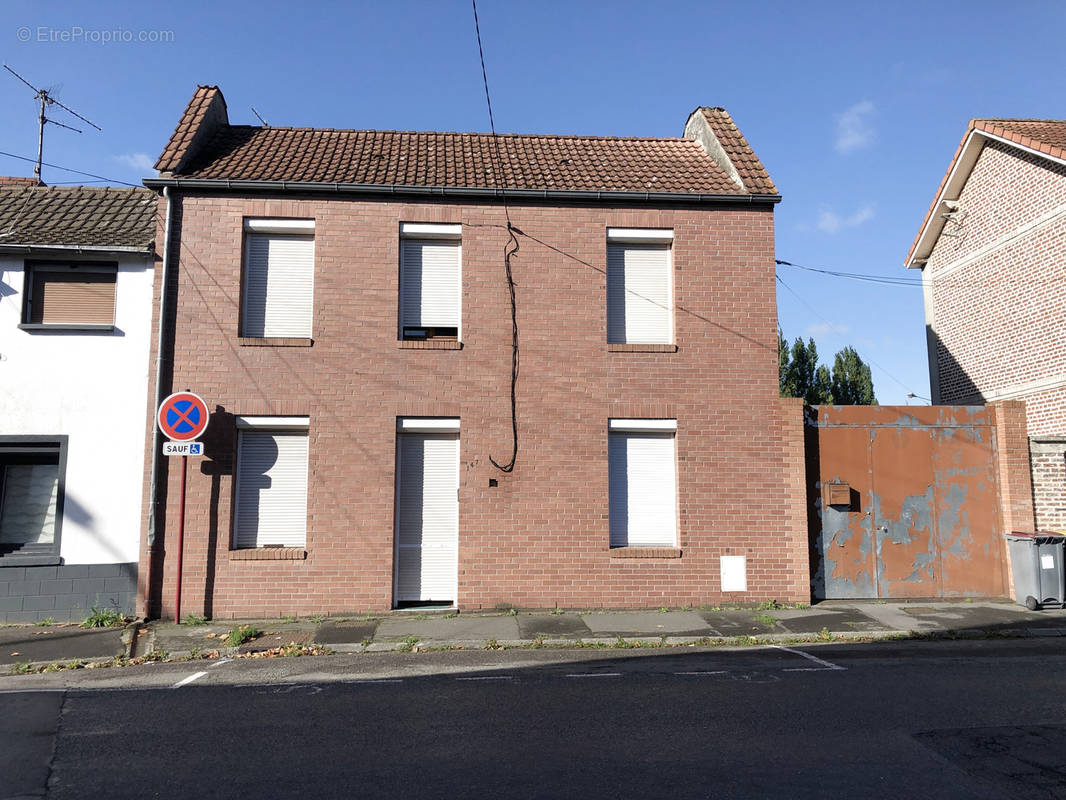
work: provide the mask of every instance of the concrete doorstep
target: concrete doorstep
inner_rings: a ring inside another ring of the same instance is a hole
[[[0,627],[0,671],[39,671],[43,665],[63,665],[76,661],[95,666],[154,660],[272,657],[329,653],[413,652],[448,649],[665,647],[689,645],[740,645],[787,642],[870,640],[893,638],[1066,636],[1066,611],[1057,608],[1034,612],[1008,602],[825,602],[808,608],[776,607],[762,609],[714,608],[676,610],[458,613],[405,611],[386,615],[269,620],[216,620],[198,624],[177,624],[161,621],[132,623],[125,628],[83,629],[71,625]],[[245,636],[230,636],[246,626]]]

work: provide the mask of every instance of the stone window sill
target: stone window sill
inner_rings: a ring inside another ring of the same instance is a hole
[[[62,564],[62,560],[59,555],[47,554],[32,554],[4,553],[0,555],[0,568],[7,567],[48,566],[58,565]]]
[[[230,551],[230,560],[305,560],[307,554],[304,548],[271,547],[257,548],[240,549]]]
[[[612,558],[640,558],[665,559],[682,558],[682,548],[671,547],[626,546],[624,547],[614,547],[609,550],[609,556]]]
[[[29,332],[43,332],[100,333],[113,333],[116,329],[114,325],[98,324],[63,323],[20,323],[17,328]]]
[[[398,345],[399,349],[441,350],[460,350],[464,347],[462,342],[453,340],[434,340],[399,340]]]
[[[291,337],[238,337],[238,344],[241,346],[282,347],[311,347],[313,344],[313,339],[309,338]]]
[[[607,346],[609,352],[646,352],[669,353],[676,353],[679,347],[675,344],[629,344],[609,343]]]

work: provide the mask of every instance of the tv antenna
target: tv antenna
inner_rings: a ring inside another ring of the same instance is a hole
[[[57,106],[82,121],[99,131],[103,130],[97,125],[56,99],[49,90],[37,88],[5,63],[2,67],[35,92],[35,97],[40,103],[38,152],[34,172],[38,185],[43,185],[41,174],[43,157],[43,140],[45,124],[49,123],[82,134],[81,130],[49,118],[46,115],[46,109],[51,106]]]

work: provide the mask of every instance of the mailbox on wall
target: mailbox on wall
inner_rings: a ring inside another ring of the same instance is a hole
[[[826,484],[827,496],[827,505],[832,506],[851,506],[850,484],[838,482]]]

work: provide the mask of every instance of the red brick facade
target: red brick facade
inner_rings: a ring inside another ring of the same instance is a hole
[[[507,237],[500,205],[367,201],[355,199],[260,199],[204,195],[180,197],[176,323],[172,386],[198,392],[215,412],[206,440],[207,458],[189,463],[182,611],[224,617],[390,609],[393,604],[393,538],[397,416],[460,417],[459,607],[658,607],[737,601],[808,600],[807,537],[803,498],[803,425],[800,405],[777,398],[772,206],[677,207],[669,210],[511,205],[511,219],[524,234],[514,263],[522,359],[517,398],[519,449],[515,471],[503,474],[488,462],[510,456],[510,309],[502,256]],[[307,558],[250,559],[230,547],[235,415],[296,414],[310,416]],[[679,556],[619,558],[608,546],[607,427],[611,417],[677,418]],[[238,336],[242,226],[244,217],[315,219],[313,345],[246,347]],[[606,344],[605,277],[608,226],[672,228],[677,352],[619,352]],[[462,349],[423,349],[397,340],[399,229],[401,222],[462,222]],[[165,524],[158,533],[151,614],[173,614],[179,462],[171,458]],[[719,556],[746,554],[748,592],[722,595]]]
[[[933,335],[931,344],[933,397],[939,403],[980,403],[1012,398],[1025,401],[1029,437],[1066,436],[1066,265],[1066,165],[993,139],[984,144],[958,197],[958,206],[931,250],[926,268],[926,315]],[[1038,528],[1066,528],[1066,461],[1044,448],[1039,458],[1034,451],[1032,478]]]

